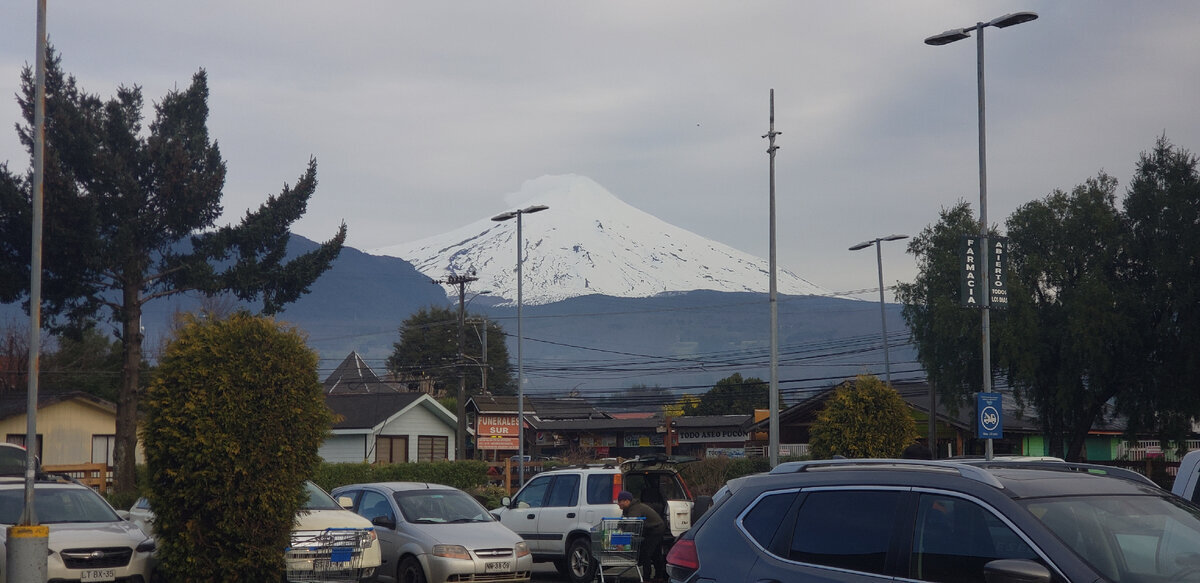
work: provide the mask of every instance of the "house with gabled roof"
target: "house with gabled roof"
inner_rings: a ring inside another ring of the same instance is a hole
[[[326,403],[335,416],[332,434],[321,446],[319,454],[325,462],[402,463],[412,461],[454,460],[457,417],[426,393],[405,390],[403,385],[382,380],[356,352],[352,352],[324,381]]]
[[[68,391],[62,392],[46,391],[38,393],[37,406],[37,437],[34,452],[45,466],[101,463],[111,466],[116,430],[116,405],[110,401],[82,391]],[[27,430],[27,392],[14,391],[0,395],[0,433],[6,442],[26,446]],[[135,456],[139,463],[144,459],[140,439]]]

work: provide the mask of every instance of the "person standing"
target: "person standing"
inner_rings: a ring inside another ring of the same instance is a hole
[[[644,518],[642,530],[642,540],[639,548],[638,561],[644,578],[653,581],[667,581],[665,559],[661,551],[661,547],[665,532],[665,523],[661,516],[647,504],[634,501],[632,493],[625,491],[621,491],[618,496],[618,504],[622,510],[622,516],[626,518]],[[651,570],[653,566],[653,577],[651,577]]]

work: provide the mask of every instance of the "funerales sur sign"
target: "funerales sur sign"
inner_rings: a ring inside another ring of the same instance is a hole
[[[965,236],[961,239],[960,252],[961,280],[961,302],[963,307],[968,307],[1004,309],[1008,307],[1007,284],[1007,239],[1000,237]]]

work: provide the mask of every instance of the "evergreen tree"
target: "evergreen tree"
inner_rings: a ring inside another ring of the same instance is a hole
[[[142,359],[141,314],[147,302],[190,291],[214,294],[228,290],[247,302],[261,300],[264,313],[273,314],[301,296],[338,255],[346,236],[345,226],[316,250],[285,262],[290,225],[303,215],[316,186],[316,163],[313,159],[294,186],[286,186],[234,226],[217,227],[226,165],[207,131],[208,93],[206,72],[198,71],[187,88],[169,91],[154,107],[155,117],[145,132],[143,126],[143,101],[140,87],[120,87],[115,97],[104,101],[79,89],[74,78],[63,73],[59,57],[52,48],[48,50],[46,77],[46,120],[43,309],[51,326],[70,327],[102,313],[117,323],[123,352],[114,454],[116,491],[134,490],[139,375]],[[29,176],[20,177],[0,168],[0,226],[0,301],[15,301],[28,292],[32,208]],[[21,140],[32,154],[34,75],[29,66],[23,71],[20,104],[27,124],[17,128]]]
[[[769,386],[767,382],[757,377],[743,378],[739,372],[720,380],[708,391],[699,397],[699,403],[687,413],[693,415],[752,415],[755,409],[769,409]]]
[[[458,384],[458,308],[430,306],[422,309],[405,320],[399,331],[400,337],[386,363],[387,369],[402,381],[419,382],[423,379],[433,382],[435,388],[456,396]],[[480,393],[483,375],[482,342],[485,332],[487,340],[486,374],[489,393],[500,395],[515,395],[517,391],[513,381],[505,334],[499,324],[476,315],[466,314],[464,335],[464,370],[467,396]],[[487,322],[486,331],[478,327],[482,320]]]

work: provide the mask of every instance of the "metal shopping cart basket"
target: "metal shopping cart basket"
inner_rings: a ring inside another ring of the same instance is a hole
[[[355,528],[330,528],[320,531],[294,532],[291,541],[291,546],[286,549],[285,554],[287,581],[293,583],[358,583],[362,577],[362,558],[365,550],[371,543],[369,531]]]
[[[641,543],[644,518],[602,518],[599,524],[595,525],[592,530],[592,553],[597,562],[597,577],[603,583],[606,575],[618,580],[630,571],[636,573],[638,582],[643,582],[643,577],[638,562],[639,548]]]

